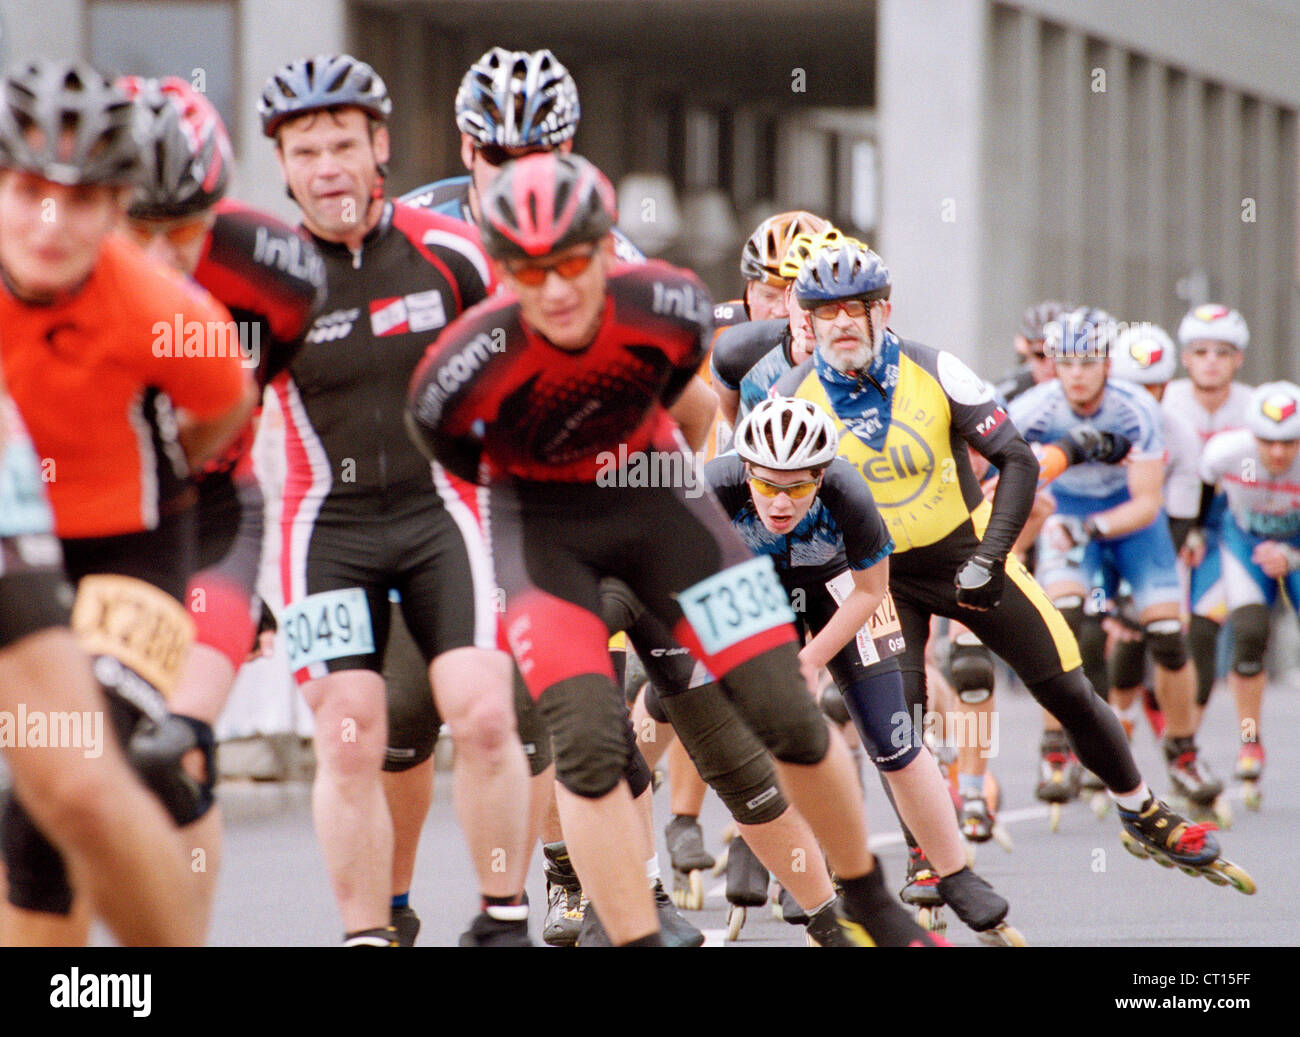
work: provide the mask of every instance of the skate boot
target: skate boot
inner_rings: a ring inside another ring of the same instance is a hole
[[[704,889],[703,872],[713,868],[716,860],[704,849],[701,829],[697,818],[684,815],[675,815],[664,831],[672,864],[673,876],[672,901],[679,909],[696,911],[701,910],[704,904]]]
[[[938,889],[939,876],[933,869],[919,846],[909,846],[909,856],[905,884],[898,896],[903,902],[916,908],[916,922],[923,930],[942,933],[946,928],[946,921],[941,912],[944,901]]]
[[[937,933],[928,931],[919,925],[895,902],[886,889],[883,870],[878,859],[874,859],[875,867],[870,874],[856,879],[840,881],[844,891],[841,900],[841,926],[852,941],[859,946],[899,947],[912,946],[948,946],[947,942]]]
[[[489,907],[475,918],[469,930],[462,934],[459,940],[460,947],[533,947],[528,931],[526,905],[505,908]]]
[[[1078,797],[1080,780],[1079,765],[1065,733],[1058,731],[1045,731],[1040,742],[1040,779],[1035,790],[1035,797],[1049,805],[1049,828],[1054,833],[1058,830],[1063,805]]]
[[[706,941],[703,933],[688,922],[678,913],[660,881],[656,880],[652,891],[660,927],[660,937],[665,947],[700,947]],[[581,948],[596,947],[612,947],[611,942],[599,919],[594,905],[588,902],[585,909],[576,945]]]
[[[1259,786],[1264,764],[1265,754],[1262,745],[1257,741],[1244,741],[1237,758],[1234,777],[1241,782],[1243,801],[1248,809],[1255,811],[1260,810],[1261,798]]]
[[[1186,810],[1195,821],[1213,821],[1223,828],[1231,826],[1232,816],[1226,800],[1222,795],[1223,783],[1213,776],[1199,759],[1194,737],[1165,738],[1164,750],[1175,802]]]
[[[959,826],[965,839],[974,843],[988,842],[993,836],[993,816],[982,794],[973,790],[968,790],[962,797],[959,819]]]
[[[1122,823],[1121,840],[1128,851],[1139,858],[1150,858],[1165,868],[1177,867],[1190,876],[1200,875],[1216,885],[1231,885],[1240,892],[1249,895],[1257,891],[1253,879],[1240,867],[1219,856],[1219,847],[1213,824],[1193,824],[1153,796],[1141,812],[1133,812],[1120,807],[1118,813]]]
[[[363,930],[344,935],[343,947],[396,947],[400,946],[396,929],[390,925],[385,927]]]
[[[705,935],[681,915],[660,880],[656,880],[653,887],[653,894],[657,910],[662,942],[665,947],[701,947],[705,941]]]
[[[806,940],[809,947],[851,947],[860,946],[848,934],[839,921],[844,909],[840,898],[836,898],[809,917],[806,923]]]
[[[390,925],[396,930],[398,945],[404,947],[414,947],[421,925],[421,921],[415,910],[408,905],[400,907],[391,908]]]
[[[810,919],[793,895],[778,883],[775,887],[776,896],[772,905],[773,915],[777,920],[781,920],[793,925],[807,925]]]
[[[730,841],[726,873],[726,898],[729,904],[727,919],[727,939],[732,942],[737,939],[745,921],[747,909],[767,904],[770,875],[739,834]]]
[[[563,842],[543,845],[544,867],[547,884],[547,911],[543,923],[542,940],[550,946],[571,947],[577,943],[586,903],[582,895],[582,888]]]
[[[1004,920],[1010,905],[989,884],[968,867],[938,879],[937,888],[943,900],[965,924],[975,932],[979,940],[989,946],[1016,947],[1027,946],[1024,937]]]
[[[1081,767],[1080,791],[1083,796],[1087,798],[1090,808],[1099,820],[1104,818],[1109,809],[1112,802],[1107,794],[1104,782],[1093,771]]]

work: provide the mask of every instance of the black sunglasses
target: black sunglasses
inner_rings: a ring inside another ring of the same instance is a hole
[[[498,145],[488,144],[477,145],[476,150],[485,163],[494,167],[498,167],[509,161],[533,154],[546,152],[551,149],[543,147],[533,148],[525,150],[509,149]]]

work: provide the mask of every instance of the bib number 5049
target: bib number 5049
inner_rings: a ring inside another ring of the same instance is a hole
[[[309,664],[337,658],[370,654],[375,650],[370,613],[365,592],[359,588],[350,588],[311,595],[285,609],[282,624],[291,669],[298,669]]]

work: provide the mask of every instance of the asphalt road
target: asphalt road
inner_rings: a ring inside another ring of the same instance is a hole
[[[1261,812],[1247,812],[1234,783],[1228,783],[1235,824],[1221,835],[1225,855],[1248,869],[1260,890],[1251,897],[1134,858],[1121,847],[1114,811],[1102,822],[1081,802],[1066,807],[1058,832],[1049,833],[1046,809],[1033,799],[1039,725],[1038,710],[1027,694],[1002,691],[998,752],[992,763],[1006,796],[1001,817],[1015,844],[1011,853],[992,843],[979,847],[976,868],[1012,902],[1011,920],[1034,946],[1267,946],[1300,944],[1300,906],[1291,894],[1300,803],[1300,687],[1273,686],[1266,695],[1262,734],[1269,754]],[[227,818],[223,868],[210,943],[219,946],[326,946],[338,944],[341,928],[311,826],[308,785],[299,783],[224,783],[219,793]],[[412,904],[423,918],[420,946],[452,946],[477,909],[475,882],[451,807],[451,774],[439,772],[435,804],[423,834]],[[751,911],[738,941],[725,942],[726,906],[721,878],[709,882],[705,910],[687,915],[706,935],[708,944],[741,948],[803,945],[803,931],[773,918],[766,910]],[[1235,720],[1229,695],[1219,690],[1211,702],[1201,736],[1202,755],[1220,777],[1230,776],[1235,755]],[[867,802],[873,841],[892,885],[901,884],[906,853],[874,773],[867,775]],[[1167,789],[1162,757],[1148,728],[1139,725],[1134,746],[1139,765],[1157,792]],[[710,793],[702,817],[710,851],[717,853],[728,818]],[[540,862],[534,860],[527,887],[535,909],[531,931],[538,942],[545,894]],[[662,830],[668,819],[667,788],[656,793],[656,832],[664,872],[669,871]],[[957,945],[976,945],[975,936],[953,919],[947,935]]]

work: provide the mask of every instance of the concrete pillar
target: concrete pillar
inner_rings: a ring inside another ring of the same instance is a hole
[[[878,0],[877,57],[882,168],[880,251],[893,276],[894,328],[902,335],[974,360],[981,329],[983,297],[996,290],[982,273],[981,258],[994,243],[985,241],[983,157],[989,9],[984,0],[956,4],[943,0]]]

